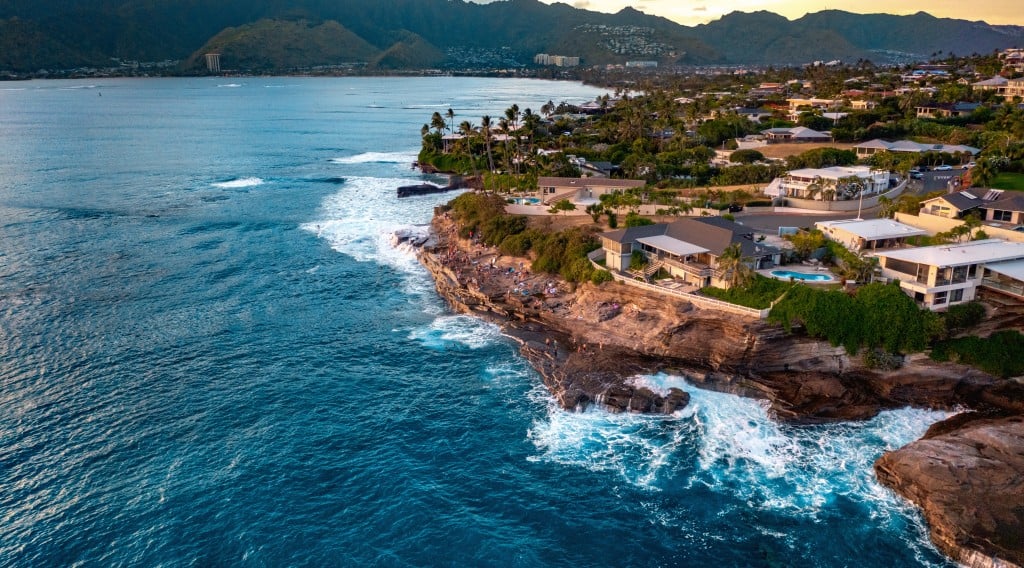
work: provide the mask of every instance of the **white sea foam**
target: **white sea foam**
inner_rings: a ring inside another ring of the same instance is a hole
[[[412,150],[407,152],[368,152],[346,157],[334,158],[329,161],[334,163],[341,164],[386,163],[411,163],[417,159],[417,153]]]
[[[414,330],[410,334],[410,338],[419,341],[429,348],[441,350],[460,347],[472,349],[479,349],[500,341],[502,336],[497,326],[473,317],[464,315],[438,317],[430,325]]]
[[[690,406],[670,418],[621,414],[592,409],[582,412],[562,411],[544,390],[535,395],[549,403],[548,415],[534,423],[528,435],[540,452],[534,459],[573,465],[599,471],[612,471],[640,487],[656,490],[681,471],[687,478],[672,480],[692,486],[698,484],[746,503],[750,507],[818,519],[839,497],[865,506],[879,524],[902,523],[915,518],[904,503],[876,482],[871,465],[883,451],[897,448],[920,437],[930,425],[950,415],[945,412],[909,409],[887,411],[867,422],[792,427],[771,420],[766,402],[694,388],[680,377],[661,374],[634,378],[633,382],[661,393],[672,387],[682,388],[691,394]],[[922,549],[927,548],[926,531],[920,532]]]
[[[210,184],[214,187],[225,189],[238,189],[258,186],[264,184],[264,180],[262,178],[254,177],[247,177],[245,178],[241,178]]]
[[[681,444],[691,437],[691,427],[685,411],[670,417],[630,414],[614,414],[598,409],[591,408],[581,412],[568,412],[561,409],[551,398],[547,391],[541,387],[531,393],[531,398],[547,400],[548,408],[547,416],[542,420],[535,421],[528,432],[528,437],[540,452],[532,461],[548,461],[585,468],[594,471],[607,471],[614,472],[632,484],[657,491],[659,477],[670,465]]]
[[[237,83],[230,83],[228,84],[217,84],[218,88],[237,88],[242,87],[242,85]]]
[[[407,292],[420,296],[428,294],[433,288],[433,283],[416,258],[414,250],[410,245],[395,245],[393,236],[398,231],[414,232],[423,230],[422,225],[429,223],[435,207],[453,198],[453,194],[438,194],[398,200],[395,191],[397,187],[411,183],[409,179],[364,177],[346,177],[345,183],[341,184],[338,191],[323,200],[316,220],[302,225],[304,229],[327,241],[334,250],[363,262],[375,262],[389,266],[407,275],[406,282]],[[436,302],[423,304],[428,311],[441,312]]]

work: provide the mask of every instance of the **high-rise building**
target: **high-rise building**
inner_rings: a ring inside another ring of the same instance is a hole
[[[206,64],[208,69],[211,73],[218,73],[221,71],[220,62],[220,53],[205,53]]]

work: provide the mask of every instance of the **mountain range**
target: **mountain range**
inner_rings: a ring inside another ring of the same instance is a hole
[[[1024,26],[994,26],[981,22],[938,18],[922,13],[906,16],[855,14],[833,10],[814,13],[793,21],[769,12],[733,13],[707,24],[690,27],[628,8],[613,15],[531,0],[510,0],[481,4],[458,0],[0,0],[0,70],[27,71],[110,65],[111,59],[142,61],[180,60],[181,72],[199,71],[206,52],[221,52],[222,67],[246,71],[279,71],[304,67],[358,63],[382,69],[483,66],[497,62],[529,64],[537,52],[581,57],[585,65],[656,59],[661,65],[744,64],[799,64],[817,60],[869,60],[879,63],[925,59],[935,52],[965,55],[1024,44]]]

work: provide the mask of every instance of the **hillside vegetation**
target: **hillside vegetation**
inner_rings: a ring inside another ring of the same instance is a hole
[[[444,0],[296,0],[285,3],[274,0],[81,0],[70,4],[63,0],[0,0],[0,68],[17,71],[104,64],[112,57],[139,61],[184,60],[195,63],[191,55],[209,46],[239,49],[237,61],[261,69],[341,63],[366,59],[367,44],[381,53],[395,50],[381,59],[382,66],[429,66],[446,56],[448,65],[461,66],[460,51],[505,51],[524,65],[538,52],[580,56],[585,64],[621,63],[630,59],[657,60],[662,64],[748,63],[797,64],[815,60],[872,58],[882,63],[893,53],[922,59],[935,52],[980,53],[1024,43],[1022,28],[937,18],[922,13],[911,16],[859,15],[836,11],[820,12],[792,21],[766,12],[734,13],[706,25],[687,27],[628,8],[613,15],[531,0],[511,0],[485,4]],[[236,38],[242,29],[261,33],[264,43],[254,44]]]

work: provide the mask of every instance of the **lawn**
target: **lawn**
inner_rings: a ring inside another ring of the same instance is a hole
[[[995,178],[990,185],[993,188],[1018,191],[1024,191],[1024,174],[1009,172],[1000,172]]]

